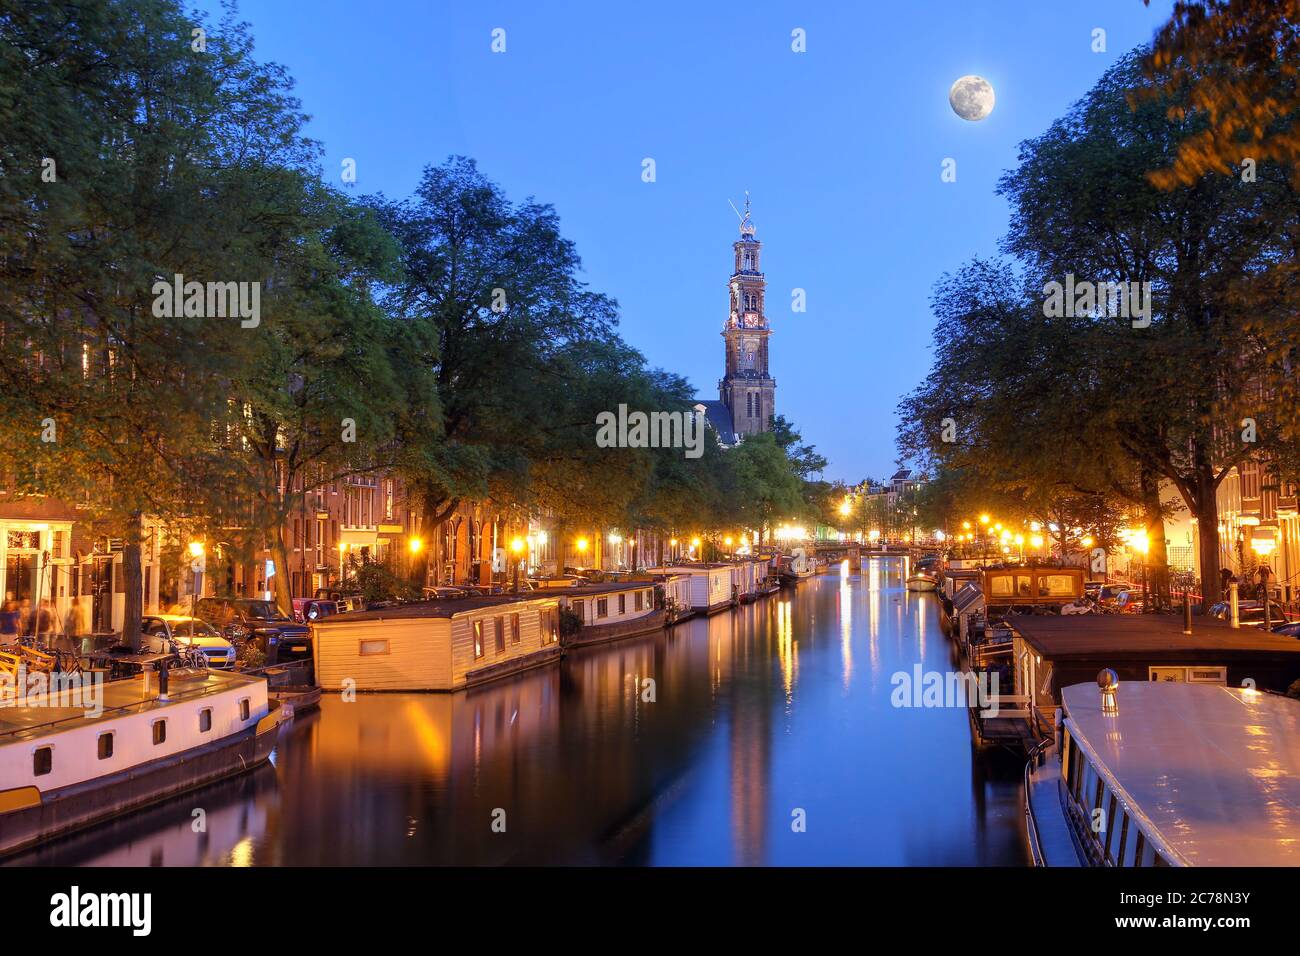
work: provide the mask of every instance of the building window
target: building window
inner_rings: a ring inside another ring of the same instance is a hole
[[[521,630],[520,615],[517,613],[511,615],[511,644],[519,644],[521,639]]]
[[[473,624],[474,648],[474,655],[475,659],[479,659],[483,657],[484,651],[484,645],[483,624],[482,620],[475,620]]]
[[[581,622],[585,621],[584,612],[585,614],[585,602],[582,600],[575,600],[572,604],[572,610],[579,620]]]
[[[33,776],[49,775],[52,771],[52,747],[45,746],[35,750],[33,756]]]
[[[212,712],[211,708],[203,708],[199,713],[199,733],[206,733],[210,731],[212,727]]]
[[[596,618],[604,618],[608,616],[608,600],[605,598],[599,598],[596,602]]]
[[[160,745],[166,741],[166,719],[162,719],[152,722],[152,737],[154,745]]]
[[[98,759],[102,760],[112,758],[114,750],[114,732],[108,732],[98,735]]]
[[[505,639],[504,624],[505,622],[503,617],[497,617],[495,620],[495,645],[497,653],[504,653],[505,649]]]

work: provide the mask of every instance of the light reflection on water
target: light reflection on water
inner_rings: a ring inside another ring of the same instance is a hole
[[[562,664],[460,695],[361,695],[355,704],[328,697],[319,714],[297,719],[280,743],[273,766],[51,845],[14,862],[107,865],[441,864],[870,865],[964,865],[1024,863],[1019,826],[1018,761],[973,755],[966,714],[956,709],[895,709],[889,703],[893,672],[951,669],[950,647],[939,631],[934,596],[904,591],[899,564],[873,561],[861,575],[842,567],[750,606],[685,623],[666,633],[572,653]],[[195,834],[191,825],[195,807],[206,811],[207,833]],[[654,680],[654,702],[642,699],[647,677]],[[802,810],[807,832],[794,832],[791,823]],[[491,828],[504,811],[505,833]]]

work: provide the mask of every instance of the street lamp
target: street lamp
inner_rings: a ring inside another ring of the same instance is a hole
[[[342,589],[346,582],[346,557],[349,545],[345,542],[340,542],[338,548],[340,555],[340,579],[339,585]]]
[[[409,549],[411,554],[415,555],[419,553],[423,547],[423,543],[419,537],[412,537],[409,542]]]

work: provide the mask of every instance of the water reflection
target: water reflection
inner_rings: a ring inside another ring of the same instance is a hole
[[[319,714],[296,721],[278,747],[275,766],[44,848],[17,862],[116,864],[723,864],[973,865],[1021,863],[1016,762],[974,758],[965,714],[959,710],[894,709],[889,702],[892,672],[950,668],[949,647],[939,634],[933,596],[906,592],[899,563],[875,561],[859,575],[842,568],[755,604],[680,626],[663,635],[580,651],[555,667],[458,695],[367,695],[352,704],[328,697]],[[207,833],[192,832],[193,809],[206,809]],[[795,816],[806,816],[806,833],[791,828]]]

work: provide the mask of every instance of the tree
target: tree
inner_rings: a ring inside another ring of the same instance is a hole
[[[1150,184],[1146,173],[1167,164],[1191,130],[1177,108],[1185,103],[1178,89],[1155,96],[1138,95],[1160,87],[1143,73],[1143,49],[1124,58],[1045,135],[1022,145],[1020,166],[999,183],[1015,210],[1005,249],[1021,258],[1032,277],[1064,282],[1070,274],[1092,282],[1151,283],[1149,326],[1105,307],[1084,310],[1087,321],[1076,340],[1087,402],[1079,410],[1133,460],[1149,526],[1154,523],[1161,478],[1173,483],[1198,521],[1203,594],[1208,603],[1219,593],[1217,487],[1235,465],[1277,443],[1278,431],[1270,426],[1275,407],[1261,401],[1251,370],[1262,362],[1266,347],[1236,291],[1239,279],[1288,254],[1299,206],[1283,177],[1271,173],[1248,189],[1235,180],[1209,173],[1190,185],[1163,192]],[[1258,424],[1258,442],[1243,441],[1240,423],[1249,418]]]
[[[556,427],[556,404],[586,370],[582,348],[603,349],[612,357],[616,307],[612,300],[588,290],[578,277],[580,262],[572,243],[561,236],[554,208],[530,200],[515,205],[465,157],[453,157],[441,166],[427,166],[413,200],[394,203],[381,196],[370,200],[401,248],[402,278],[387,288],[384,302],[389,313],[421,328],[432,344],[441,414],[440,426],[404,440],[401,464],[407,487],[419,501],[426,529],[438,525],[466,497],[526,498],[531,463],[545,458]]]
[[[1300,186],[1300,92],[1296,82],[1300,67],[1300,0],[1198,0],[1177,2],[1170,20],[1160,29],[1145,64],[1154,86],[1143,95],[1178,100],[1169,107],[1172,120],[1193,119],[1192,132],[1180,142],[1167,164],[1151,171],[1151,179],[1161,190],[1193,185],[1210,173],[1237,175],[1249,159],[1255,164],[1274,163],[1288,170],[1295,185]]]
[[[192,520],[213,456],[203,454],[213,417],[224,406],[241,320],[159,308],[157,285],[181,274],[194,280],[258,280],[238,270],[239,250],[260,244],[265,224],[233,201],[250,179],[310,160],[315,147],[296,133],[302,123],[282,70],[254,62],[245,26],[228,17],[203,51],[192,46],[196,21],[170,0],[89,1],[77,3],[33,2],[7,13],[0,21],[0,308],[6,447],[30,466],[18,478],[19,490],[83,500],[100,528],[123,539],[126,640],[138,643],[141,606],[141,524],[144,514]],[[54,425],[57,440],[47,441],[44,422]]]

